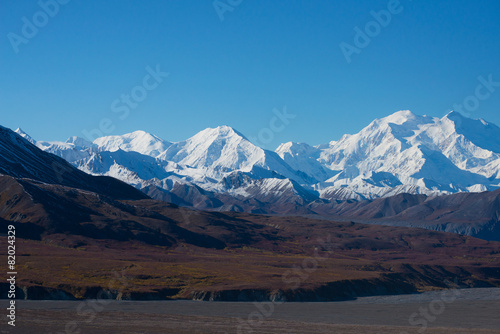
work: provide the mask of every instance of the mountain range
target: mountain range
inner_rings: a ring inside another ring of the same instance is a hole
[[[83,172],[62,158],[41,150],[28,138],[23,138],[11,130],[0,127],[0,223],[7,231],[7,225],[15,225],[17,252],[16,268],[24,273],[16,280],[16,296],[21,299],[57,299],[100,298],[104,292],[109,299],[178,299],[252,301],[260,300],[303,301],[345,300],[367,295],[411,293],[449,287],[448,282],[454,281],[454,287],[500,286],[500,243],[454,234],[409,227],[371,225],[345,220],[349,215],[363,219],[386,219],[385,225],[408,217],[411,223],[450,225],[450,221],[461,224],[484,239],[498,240],[500,191],[446,195],[430,198],[425,195],[404,194],[364,201],[315,199],[308,193],[296,193],[297,202],[290,202],[291,193],[281,192],[283,202],[274,204],[284,210],[315,214],[315,217],[252,214],[243,212],[219,212],[194,210],[151,198],[136,188],[110,176],[93,176]],[[276,179],[294,189],[301,189],[299,183],[262,167],[266,161],[278,162],[285,172],[289,171],[273,152],[248,150],[248,155],[257,158],[250,167],[246,159],[228,162],[215,152],[204,157],[221,165],[230,163],[247,168],[231,179],[221,170],[214,170],[212,176],[222,173],[224,187],[238,189],[241,181],[253,186],[264,196],[277,197]],[[100,166],[109,164],[111,159],[128,158],[140,165],[156,158],[133,151],[101,151],[93,144],[74,138],[65,143],[38,143],[47,147],[81,147],[73,151],[73,157],[87,153]],[[145,134],[141,143],[114,138],[119,145],[147,147],[144,152],[158,151],[165,143]],[[170,154],[179,160],[188,159],[181,151],[196,151],[196,145],[179,144]],[[11,284],[0,282],[0,298],[6,298]],[[341,217],[344,221],[321,219],[321,214]],[[242,138],[232,143],[252,148]],[[191,160],[192,167],[203,165],[202,161]],[[202,194],[203,188],[191,186]],[[153,174],[156,169],[142,171]]]
[[[250,142],[243,134],[228,126],[205,129],[185,141],[173,143],[143,131],[137,131],[126,135],[101,137],[91,142],[74,136],[63,142],[36,141],[20,129],[15,132],[44,151],[59,156],[82,171],[97,176],[111,176],[134,186],[153,198],[193,208],[208,210],[277,214],[319,214],[324,216],[349,219],[355,218],[388,224],[419,224],[429,228],[473,235],[485,233],[484,229],[500,237],[495,224],[498,219],[498,211],[477,214],[474,228],[455,217],[462,216],[462,206],[455,204],[453,220],[447,213],[437,219],[430,213],[439,211],[447,204],[445,199],[427,215],[429,204],[437,196],[444,195],[493,191],[500,186],[500,128],[483,120],[469,119],[456,112],[451,112],[441,118],[416,115],[409,111],[399,111],[384,118],[376,119],[356,134],[342,136],[339,140],[316,146],[289,142],[280,145],[275,152],[263,149]],[[405,201],[399,210],[369,210],[365,209],[392,197]],[[493,192],[493,203],[499,192]]]
[[[80,169],[91,174],[112,176],[140,188],[154,185],[169,192],[178,184],[197,186],[206,191],[232,195],[238,197],[248,197],[257,186],[267,193],[275,187],[278,192],[284,188],[294,190],[300,196],[328,199],[370,199],[403,193],[422,194],[448,194],[460,192],[476,192],[497,189],[500,185],[500,128],[483,120],[469,119],[456,112],[451,112],[442,118],[415,115],[409,111],[399,111],[387,117],[375,120],[356,134],[342,136],[339,140],[316,146],[290,142],[282,144],[274,152],[257,147],[238,131],[227,126],[205,129],[185,141],[172,143],[143,131],[138,131],[120,136],[109,136],[98,138],[92,143],[74,136],[63,142],[36,141],[19,129],[15,131],[43,150],[60,156]],[[265,182],[261,179],[273,179]]]

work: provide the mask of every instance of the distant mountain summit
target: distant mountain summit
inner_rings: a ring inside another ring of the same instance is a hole
[[[338,173],[333,177],[324,181],[321,192],[325,194],[341,187],[347,188],[350,192],[364,198],[382,197],[400,192],[408,192],[430,194],[446,194],[465,191],[481,191],[498,187],[500,179],[496,178],[500,159],[495,147],[500,134],[497,127],[482,121],[469,120],[453,111],[441,119],[424,116],[418,116],[408,111],[400,111],[387,117],[375,120],[357,134],[344,136],[339,140],[322,146],[317,161],[323,166]]]
[[[132,133],[119,136],[108,136],[99,138],[94,141],[94,144],[98,146],[101,151],[108,151],[113,152],[119,150],[130,152],[131,151],[154,157],[159,155],[172,145],[171,143],[151,134],[141,131],[136,131]]]
[[[239,132],[232,128],[227,126],[220,126],[216,128],[209,128],[202,131],[185,141],[174,144],[158,157],[160,160],[176,163],[177,165],[184,166],[201,171],[204,177],[208,177],[213,178],[219,181],[225,176],[234,171],[238,171],[255,174],[255,176],[265,178],[271,176],[273,172],[289,178],[302,180],[300,176],[289,166],[274,152],[263,149],[255,145]]]
[[[22,137],[28,141],[33,144],[35,144],[35,140],[31,137],[25,132],[20,128],[17,128],[14,132],[18,134]]]

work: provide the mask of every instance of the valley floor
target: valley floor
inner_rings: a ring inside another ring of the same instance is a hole
[[[1,333],[33,333],[34,329],[40,333],[180,333],[340,333],[390,333],[398,334],[409,333],[449,334],[472,333],[500,333],[500,319],[497,314],[500,307],[500,288],[483,288],[440,291],[429,292],[415,295],[364,297],[353,301],[321,303],[285,303],[281,304],[259,303],[174,301],[98,301],[94,300],[78,301],[18,301],[18,316],[15,330],[11,330],[2,325]]]

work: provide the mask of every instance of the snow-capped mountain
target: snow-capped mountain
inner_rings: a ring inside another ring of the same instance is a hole
[[[98,146],[100,151],[108,151],[113,152],[119,149],[128,152],[130,151],[135,152],[153,157],[156,157],[164,152],[164,151],[173,144],[171,143],[151,134],[141,131],[136,131],[132,133],[119,136],[108,136],[97,138],[93,143]]]
[[[14,132],[18,134],[22,137],[30,142],[30,143],[35,144],[35,140],[31,137],[25,132],[20,128],[17,128]]]
[[[89,159],[92,155],[92,153],[97,151],[97,147],[93,144],[89,142],[84,139],[77,137],[69,137],[65,142],[61,142],[53,141],[55,142],[39,141],[34,144],[39,148],[45,151],[59,156],[76,166],[76,162],[84,159]]]
[[[330,143],[327,147],[322,148],[318,161],[324,166],[339,173],[330,179],[324,181],[319,190],[322,194],[343,187],[368,198],[391,196],[398,187],[413,193],[442,194],[466,191],[483,191],[499,185],[500,181],[497,177],[499,169],[500,155],[491,149],[498,150],[496,142],[500,135],[500,128],[480,120],[476,121],[468,119],[453,111],[440,119],[426,116],[418,116],[408,111],[401,111],[381,119],[376,119],[358,133],[353,135],[345,135],[338,141]],[[467,130],[462,129],[467,122],[474,126],[465,126]]]
[[[21,130],[17,132],[43,150],[62,157],[80,169],[91,174],[112,176],[154,194],[177,191],[176,196],[190,193],[189,203],[198,203],[200,208],[224,207],[229,198],[236,199],[239,207],[249,200],[271,204],[282,201],[284,196],[294,203],[306,203],[319,199],[366,199],[391,196],[402,193],[435,195],[462,192],[475,192],[497,189],[500,185],[500,128],[483,120],[472,120],[454,111],[441,118],[416,115],[409,111],[400,111],[384,118],[376,119],[358,133],[343,136],[338,140],[314,147],[307,144],[290,142],[280,145],[275,152],[265,150],[253,144],[242,134],[228,126],[205,129],[185,141],[172,143],[140,130],[121,136],[109,136],[96,139],[93,144],[75,136],[64,142],[36,142]]]
[[[43,151],[33,144],[33,140],[19,129],[15,132],[0,125],[0,176],[9,178],[26,179],[32,182],[47,185],[47,184],[63,186],[67,189],[74,188],[84,190],[118,199],[144,199],[148,198],[145,194],[130,186],[114,178],[102,177],[95,177],[83,172],[61,158]],[[7,202],[7,207],[9,207],[9,202],[16,203],[16,198],[10,198]],[[41,208],[39,207],[35,209],[30,208],[31,212],[35,212]],[[19,214],[17,218],[22,218],[22,214]],[[9,189],[2,188],[2,192]]]
[[[306,194],[308,199],[315,197],[299,185],[310,183],[311,178],[302,172],[294,170],[274,152],[257,147],[239,132],[227,126],[221,126],[216,128],[204,130],[183,142],[171,143],[143,131],[138,131],[121,136],[109,136],[96,139],[93,143],[73,137],[64,142],[34,142],[37,146],[43,150],[62,157],[81,170],[94,175],[103,175],[115,177],[140,189],[154,187],[156,194],[159,189],[167,192],[184,187],[201,187],[213,197],[220,197],[216,194],[227,193],[242,198],[242,194],[252,194],[258,198],[264,197],[270,200],[269,188],[277,201],[282,194]],[[235,190],[235,187],[228,188],[224,181],[236,172],[250,175],[251,181]],[[255,190],[262,188],[262,195]]]
[[[254,159],[250,164],[243,159],[232,165],[225,161],[221,155],[203,155],[204,150],[188,165],[181,159],[174,161],[164,160],[170,147],[156,157],[119,148],[108,152],[98,145],[73,137],[64,142],[36,142],[19,129],[16,133],[0,126],[0,172],[5,188],[12,177],[36,192],[40,192],[39,185],[52,189],[52,185],[60,185],[63,193],[73,196],[72,187],[120,199],[147,199],[146,195],[180,205],[212,210],[295,215],[319,214],[325,216],[379,224],[416,227],[465,234],[491,240],[500,240],[500,189],[490,192],[472,193],[498,185],[497,171],[491,171],[497,158],[496,143],[490,143],[489,136],[496,136],[498,128],[483,121],[472,122],[483,133],[477,134],[464,124],[471,121],[453,113],[440,119],[416,116],[406,111],[374,122],[361,131],[362,135],[345,136],[338,141],[316,147],[300,144],[283,144],[278,151],[290,164],[282,160],[285,173],[301,168],[306,171],[287,177],[270,170],[265,160]],[[180,148],[174,156],[180,151],[194,153],[199,145],[204,145],[208,151],[213,144],[225,143],[238,152],[243,144],[251,152],[273,158],[280,155],[256,150],[242,135],[227,127],[205,130],[216,135],[202,144],[200,137],[171,145]],[[466,189],[469,193],[464,192],[446,196],[427,196],[418,193],[456,191],[457,185],[465,185],[471,181],[486,181]],[[371,195],[357,192],[368,184],[374,189],[386,191],[381,199],[339,201],[338,199],[362,199]],[[392,158],[380,162],[380,169],[367,172],[361,170],[381,153]],[[402,158],[407,158],[409,173],[384,171],[399,163]],[[476,168],[484,166],[485,175],[461,169],[451,162],[468,160],[462,166]],[[57,156],[42,151],[40,147],[63,156],[85,156],[71,164]],[[354,166],[348,166],[340,171],[328,168],[333,164],[341,164],[343,159],[352,159]],[[115,176],[138,188],[143,192],[113,178],[92,176],[86,173]],[[349,177],[352,182],[338,188],[330,184]],[[218,174],[216,169],[210,171],[210,167],[221,165],[223,161],[227,170]],[[214,174],[203,181],[197,176],[207,170]],[[439,177],[457,184],[439,184]],[[339,153],[331,148],[339,144],[344,151]],[[424,177],[423,185],[406,181],[419,180]],[[357,161],[351,157],[357,152],[362,158]],[[318,177],[323,174],[323,180],[306,183]],[[348,146],[351,137],[359,138]],[[447,175],[441,169],[453,171]],[[427,188],[430,183],[437,190]],[[409,157],[408,151],[418,157]],[[212,163],[220,159],[219,165]],[[245,158],[250,161],[251,153]],[[71,218],[63,220],[66,224]]]
[[[319,158],[322,151],[319,147],[313,147],[305,143],[298,143],[288,142],[280,145],[275,151],[287,164],[297,171],[301,171],[308,175],[309,177],[318,181],[323,181],[328,179],[337,173],[327,168],[320,163]]]
[[[225,176],[234,171],[249,173],[261,178],[272,178],[278,175],[293,179],[305,184],[302,174],[295,171],[288,165],[274,152],[263,149],[253,144],[239,132],[228,126],[220,126],[214,129],[209,128],[202,131],[184,142],[176,143],[171,146],[157,158],[163,161],[169,161],[199,172],[199,174],[191,174],[197,179],[211,179],[219,181]]]
[[[93,153],[87,158],[76,161],[73,164],[78,168],[83,171],[93,175],[104,175],[114,177],[141,189],[145,180],[158,179],[166,178],[171,174],[166,171],[167,164],[163,164],[150,156],[131,151],[127,152],[119,149],[113,152],[107,151],[101,151]]]

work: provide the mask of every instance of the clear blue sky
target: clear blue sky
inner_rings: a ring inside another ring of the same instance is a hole
[[[277,122],[273,140],[259,144],[271,149],[286,141],[306,142],[314,145],[338,139],[342,134],[357,132],[375,118],[383,117],[401,109],[410,109],[415,113],[441,117],[456,104],[475,94],[479,75],[500,82],[500,0],[401,1],[397,13],[391,14],[391,22],[373,33],[369,45],[358,49],[348,64],[340,47],[342,41],[354,46],[355,27],[377,29],[371,12],[386,9],[391,1],[360,0],[356,1],[306,0],[296,1],[245,0],[219,17],[212,0],[101,1],[95,0],[72,0],[61,6],[53,17],[43,14],[37,1],[19,0],[2,0],[0,6],[0,124],[12,128],[21,127],[38,140],[63,140],[72,135],[83,136],[82,131],[97,128],[102,119],[110,119],[113,131],[105,134],[121,134],[141,129],[171,141],[186,139],[206,127],[230,125],[249,137],[256,137],[264,127],[269,129],[275,107],[296,115],[283,130]],[[115,113],[110,106],[118,99],[114,109],[125,106],[119,99],[133,90],[139,98],[147,66],[154,67],[170,74],[122,119],[123,112]],[[482,101],[468,114],[500,125],[500,87],[495,87],[486,99],[486,90],[480,90]],[[10,34],[23,38],[24,17],[41,25],[35,35],[27,38],[21,43]],[[225,3],[238,1],[220,0]]]

